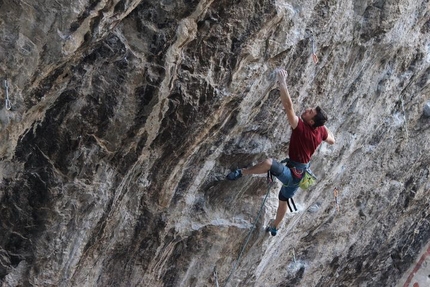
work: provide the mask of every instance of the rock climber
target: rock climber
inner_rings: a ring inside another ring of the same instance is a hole
[[[233,171],[227,175],[227,179],[232,180],[236,180],[244,175],[257,174],[263,174],[269,171],[283,183],[278,196],[279,203],[275,220],[271,221],[267,229],[273,237],[277,234],[278,228],[287,210],[287,204],[289,199],[293,197],[299,187],[299,183],[305,171],[309,166],[311,157],[319,145],[324,141],[330,144],[334,144],[335,140],[333,135],[325,125],[328,118],[325,112],[318,106],[314,108],[309,108],[304,111],[299,118],[294,111],[293,104],[288,89],[286,81],[288,75],[286,71],[281,69],[277,71],[277,78],[280,92],[280,96],[288,121],[291,126],[292,130],[289,147],[289,157],[286,166],[273,159],[269,158],[252,167],[239,169]]]

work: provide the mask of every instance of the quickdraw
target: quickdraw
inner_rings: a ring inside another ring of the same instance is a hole
[[[297,208],[294,202],[293,198],[288,198],[287,203],[288,207],[290,211],[290,212],[294,212],[297,211]],[[291,203],[294,208],[294,210],[291,208],[290,203],[291,201]]]
[[[312,58],[314,63],[316,64],[320,61],[319,60],[316,54],[315,41],[313,35],[311,36],[312,46]]]
[[[5,80],[4,83],[4,85],[6,93],[5,106],[6,110],[11,110],[11,104],[9,98],[9,94],[8,90],[9,86],[7,80]]]
[[[313,35],[313,31],[308,29],[307,28],[306,33],[307,35],[304,37],[309,38],[310,38],[311,43],[312,47],[312,59],[315,64],[317,64],[319,61],[318,57],[316,53],[316,49],[315,40]]]
[[[338,211],[339,213],[340,209],[338,201],[338,191],[337,187],[335,187],[333,192],[334,192],[335,203],[337,211]]]

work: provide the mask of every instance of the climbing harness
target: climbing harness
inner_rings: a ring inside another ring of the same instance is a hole
[[[267,175],[268,189],[264,198],[263,202],[257,215],[251,228],[251,229],[248,234],[244,244],[228,277],[225,282],[224,287],[226,287],[237,267],[244,252],[252,234],[252,233],[256,227],[257,224],[262,211],[266,201],[270,192],[271,187],[273,183],[273,178],[270,172],[270,170]]]
[[[6,90],[6,95],[5,104],[6,110],[11,110],[11,104],[9,98],[8,88],[9,88],[8,82],[6,79],[4,82],[5,92]]]
[[[291,171],[296,178],[301,179],[299,183],[299,187],[305,190],[315,184],[317,178],[313,173],[310,168],[309,163],[307,164],[295,163],[288,158],[285,159],[280,162],[282,163],[286,163],[286,165]],[[293,204],[294,206],[294,201]]]

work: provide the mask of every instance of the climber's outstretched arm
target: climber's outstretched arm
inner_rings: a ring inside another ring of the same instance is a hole
[[[278,85],[279,83],[280,96],[284,109],[287,115],[288,120],[292,128],[294,129],[297,127],[298,123],[298,118],[294,111],[293,104],[291,98],[289,94],[288,89],[286,82],[286,77],[287,79],[288,73],[284,70],[279,70],[277,73]]]

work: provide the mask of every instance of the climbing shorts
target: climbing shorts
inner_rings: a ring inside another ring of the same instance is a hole
[[[272,159],[271,173],[283,183],[283,185],[280,190],[278,197],[280,201],[286,201],[294,196],[299,187],[299,183],[301,179],[298,179],[294,177],[290,169],[286,166]]]

